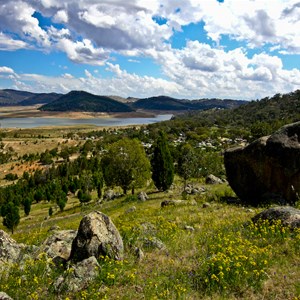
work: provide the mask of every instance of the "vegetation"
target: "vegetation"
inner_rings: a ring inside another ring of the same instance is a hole
[[[136,100],[138,101],[132,103],[132,107],[138,109],[153,110],[166,111],[164,110],[171,111],[176,111],[197,110],[205,110],[213,108],[230,108],[237,107],[246,103],[246,101],[225,99],[226,100],[216,99],[212,99],[190,100],[183,100],[165,96],[156,96],[158,97],[153,97],[142,99]]]
[[[215,187],[204,186],[209,190],[206,195],[189,196],[197,201],[197,206],[172,207],[160,208],[161,200],[171,195],[176,199],[180,198],[181,188],[172,189],[172,193],[149,193],[150,199],[144,203],[136,199],[126,200],[128,196],[100,204],[93,202],[83,208],[69,203],[63,213],[56,211],[49,220],[40,223],[48,213],[41,204],[33,204],[32,213],[34,219],[21,221],[18,232],[14,233],[14,238],[19,242],[24,242],[30,245],[38,245],[48,236],[53,233],[47,231],[54,224],[64,229],[77,229],[83,214],[96,209],[110,216],[121,234],[125,248],[125,259],[121,261],[114,261],[106,257],[99,257],[100,267],[98,277],[85,289],[76,293],[64,292],[58,296],[63,298],[86,299],[140,299],[200,299],[295,299],[300,296],[298,280],[300,275],[298,266],[299,258],[300,232],[284,227],[279,223],[270,224],[266,223],[254,224],[249,220],[262,209],[249,210],[239,206],[233,206],[220,202],[221,196],[231,192],[225,184]],[[0,288],[14,298],[43,299],[57,299],[58,295],[54,289],[54,283],[63,270],[53,266],[45,254],[41,254],[36,261],[28,257],[22,268],[15,264],[1,275]],[[164,243],[165,249],[143,246],[143,239],[155,237]],[[134,252],[135,247],[143,247],[145,258],[138,262]],[[209,201],[209,194],[217,195],[207,208],[202,208],[202,203]],[[125,213],[133,204],[137,211]],[[175,185],[180,185],[180,181],[176,178]],[[188,230],[186,226],[193,227],[193,231]]]
[[[72,91],[67,94],[62,96],[56,100],[42,106],[40,109],[46,111],[74,111],[97,112],[129,112],[133,111],[129,106],[123,103],[117,101],[105,96],[97,96],[86,92],[80,91]]]
[[[133,195],[135,188],[144,186],[148,179],[150,179],[150,164],[145,152],[143,148],[140,143],[136,140],[123,139],[112,144],[109,148],[107,153],[103,156],[102,161],[102,166],[103,170],[104,178],[106,185],[110,187],[119,186],[123,189],[124,194],[127,194],[127,190],[131,187]]]
[[[173,161],[167,142],[164,132],[160,132],[157,140],[155,146],[154,144],[153,156],[151,160],[152,170],[152,178],[154,183],[158,190],[165,191],[169,189],[173,181],[174,177],[174,166]]]
[[[11,230],[12,234],[13,234],[15,229],[19,223],[20,221],[20,219],[19,208],[11,201],[6,204],[2,206],[1,211],[1,215],[3,218],[3,225],[9,229]]]

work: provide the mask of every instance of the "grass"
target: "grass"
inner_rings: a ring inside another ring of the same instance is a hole
[[[48,229],[54,224],[63,229],[77,229],[83,215],[94,210],[99,210],[111,217],[123,238],[125,249],[125,259],[121,261],[113,261],[106,257],[99,258],[100,268],[98,277],[88,288],[78,293],[57,295],[52,287],[55,280],[63,270],[49,269],[49,260],[43,255],[37,260],[28,259],[22,266],[14,265],[8,273],[2,275],[0,282],[0,290],[6,292],[14,299],[190,299],[300,299],[299,270],[300,231],[292,231],[288,228],[283,228],[280,223],[272,224],[263,223],[255,225],[248,221],[262,209],[248,209],[219,202],[219,198],[232,193],[226,185],[220,185],[208,188],[207,194],[187,197],[197,200],[197,206],[166,207],[162,209],[159,205],[163,199],[181,199],[181,187],[173,190],[169,193],[149,193],[149,201],[141,202],[133,198],[122,198],[100,204],[94,203],[81,207],[77,199],[73,198],[68,201],[68,205],[63,213],[56,211],[49,220],[43,220],[48,214],[49,204],[41,203],[32,206],[31,218],[23,218],[13,238],[20,242],[38,245],[49,235]],[[159,240],[166,246],[160,249],[152,245],[145,244],[145,240],[155,240]],[[145,255],[139,262],[134,253],[136,247],[142,248]],[[201,203],[211,201],[209,207],[203,208]],[[127,213],[128,209],[133,206],[137,207],[135,211]],[[191,227],[195,230],[186,230],[187,226]]]

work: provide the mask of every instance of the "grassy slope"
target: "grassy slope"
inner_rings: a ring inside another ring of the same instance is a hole
[[[39,245],[49,234],[48,229],[53,225],[58,225],[63,229],[77,229],[83,215],[95,209],[100,210],[110,216],[122,235],[125,247],[125,261],[115,262],[105,259],[100,261],[101,267],[98,278],[85,290],[74,295],[60,295],[61,299],[124,299],[271,299],[296,299],[300,294],[299,248],[300,234],[283,231],[280,226],[264,227],[243,227],[258,210],[249,210],[242,207],[232,206],[215,201],[222,195],[231,193],[228,187],[222,186],[208,187],[209,191],[205,195],[193,197],[197,202],[197,206],[172,207],[161,209],[160,204],[163,199],[181,199],[180,187],[167,193],[152,193],[148,202],[127,201],[123,198],[101,204],[92,203],[84,207],[80,207],[76,198],[70,198],[66,211],[62,213],[56,211],[50,220],[45,220],[50,204],[34,204],[29,218],[23,218],[13,238],[20,242]],[[35,262],[29,262],[21,272],[18,266],[14,267],[7,278],[0,278],[0,290],[5,291],[15,299],[58,299],[50,287],[60,271],[47,272],[43,259]],[[133,253],[136,246],[141,246],[143,237],[155,237],[162,239],[167,249],[144,248],[145,258],[138,263]],[[202,208],[203,201],[212,201],[210,207]],[[136,211],[132,213],[126,213],[127,209],[135,205]],[[184,229],[186,225],[194,227],[194,231],[190,232]]]

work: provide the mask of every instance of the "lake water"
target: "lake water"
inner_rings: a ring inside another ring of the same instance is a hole
[[[140,118],[103,118],[81,119],[59,118],[42,118],[38,117],[22,118],[7,118],[0,119],[0,128],[30,128],[50,126],[58,126],[81,125],[93,125],[107,127],[120,126],[149,124],[158,122],[163,121],[170,120],[173,114],[165,114],[163,115],[158,115],[154,117]]]

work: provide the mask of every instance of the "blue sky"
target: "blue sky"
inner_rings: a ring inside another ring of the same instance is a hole
[[[184,1],[172,0],[141,0],[123,1],[119,0],[85,1],[67,0],[15,1],[0,1],[0,88],[9,88],[39,92],[55,92],[66,93],[72,90],[85,90],[96,94],[141,97],[164,95],[189,99],[210,98],[257,99],[277,93],[286,93],[300,88],[300,31],[295,29],[300,27],[300,4],[293,0],[272,0],[272,6],[269,0],[223,0],[188,0]]]

